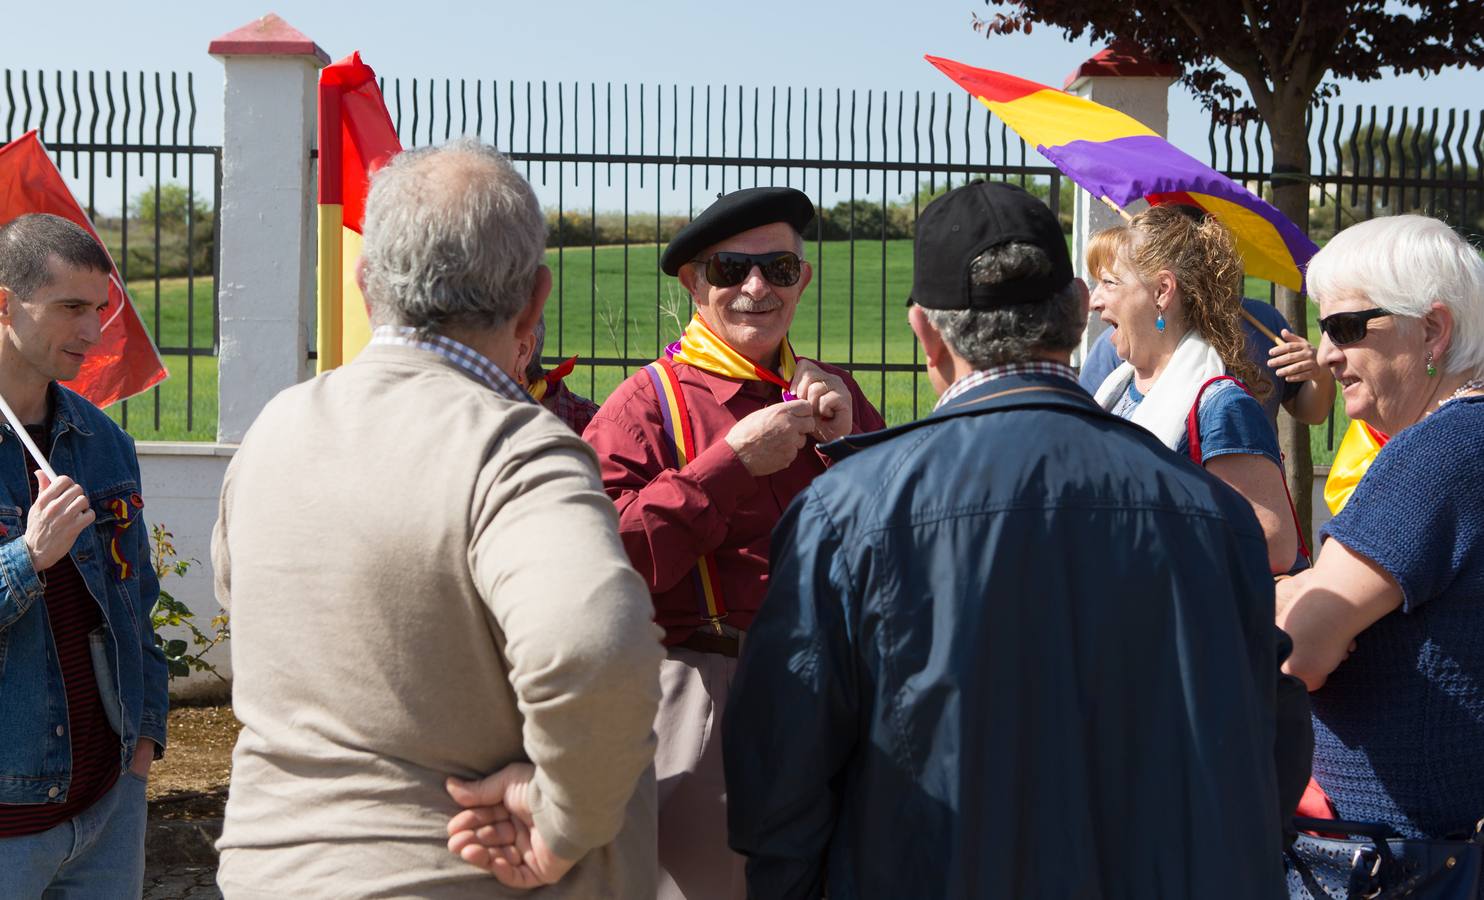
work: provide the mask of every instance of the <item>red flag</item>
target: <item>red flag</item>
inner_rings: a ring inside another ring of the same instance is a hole
[[[360,234],[370,177],[402,149],[372,69],[364,64],[357,50],[346,58],[323,68],[320,73],[319,90],[321,142],[318,200],[321,204],[339,203],[343,208],[343,227]]]
[[[321,373],[352,359],[370,340],[370,326],[354,272],[360,251],[362,224],[370,176],[402,149],[373,72],[356,53],[321,70],[319,85],[319,164],[318,329],[317,342],[318,368]]]
[[[128,297],[115,263],[110,274],[109,307],[103,312],[100,339],[87,356],[77,377],[66,385],[101,408],[144,391],[168,377],[168,373],[151,338]],[[0,149],[0,226],[27,213],[50,213],[73,221],[98,239],[96,230],[68,188],[62,176],[33,129]]]

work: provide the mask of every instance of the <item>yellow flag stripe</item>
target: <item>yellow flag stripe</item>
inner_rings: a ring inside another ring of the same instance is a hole
[[[1011,101],[994,101],[981,97],[977,98],[1012,128],[1035,145],[1054,147],[1077,141],[1099,142],[1136,136],[1155,135],[1154,131],[1126,114],[1086,99],[1047,88]]]
[[[317,289],[317,372],[322,373],[339,366],[341,358],[341,339],[342,279],[343,260],[341,238],[343,230],[343,210],[340,204],[320,204],[318,208]]]
[[[1204,193],[1189,192],[1189,196],[1208,212],[1220,219],[1237,238],[1247,275],[1283,285],[1298,292],[1302,287],[1302,275],[1294,264],[1292,255],[1283,238],[1270,221],[1247,208],[1227,200]]]
[[[341,361],[347,363],[354,359],[369,342],[371,330],[363,296],[355,276],[356,264],[361,252],[362,235],[346,227],[342,234],[343,259],[342,296],[340,323],[340,343]]]

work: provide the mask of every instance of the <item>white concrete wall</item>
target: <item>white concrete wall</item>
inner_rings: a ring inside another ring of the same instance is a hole
[[[210,620],[220,611],[214,593],[210,553],[211,534],[217,517],[220,488],[235,446],[212,443],[139,442],[138,447],[146,521],[152,527],[162,523],[173,535],[178,558],[197,561],[184,577],[166,576],[161,587],[191,608],[200,630],[210,633]],[[225,697],[228,689],[208,673],[193,673],[189,678],[172,681],[171,693],[183,698]],[[225,643],[205,656],[225,677],[230,678],[230,658]],[[162,637],[189,639],[189,634],[183,629],[167,629]]]
[[[315,103],[318,63],[313,57],[225,56],[223,168],[219,274],[220,345],[218,441],[238,442],[269,398],[308,376],[316,265],[315,195],[310,156],[315,140]]]

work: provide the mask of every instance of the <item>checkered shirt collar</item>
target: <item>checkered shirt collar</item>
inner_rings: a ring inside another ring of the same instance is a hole
[[[374,329],[369,344],[373,346],[405,346],[432,352],[471,375],[502,397],[517,402],[534,403],[528,393],[484,355],[460,342],[441,335],[420,333],[413,327],[384,325]]]
[[[1064,363],[1045,361],[1032,361],[1002,365],[974,371],[956,381],[942,394],[934,408],[938,409],[970,390],[982,384],[1011,375],[1030,374],[1055,375],[1076,382],[1077,378],[1075,371]]]

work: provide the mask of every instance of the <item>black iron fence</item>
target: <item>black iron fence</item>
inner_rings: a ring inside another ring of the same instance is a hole
[[[550,363],[580,353],[584,369],[577,383],[600,400],[628,373],[654,359],[688,319],[689,299],[658,268],[659,253],[678,228],[722,192],[759,185],[790,185],[809,193],[822,215],[806,235],[815,276],[805,292],[792,335],[798,352],[850,369],[890,420],[917,416],[932,399],[901,304],[910,287],[912,229],[921,208],[933,195],[972,178],[1012,179],[1041,195],[1071,226],[1070,185],[980,105],[952,92],[858,91],[728,86],[631,85],[384,79],[381,89],[405,147],[472,134],[497,145],[521,166],[543,196],[554,201],[548,214],[555,289],[548,303],[546,358]]]
[[[1484,243],[1484,110],[1365,106],[1326,103],[1308,116],[1311,163],[1309,176],[1310,235],[1321,244],[1345,227],[1378,216],[1413,212],[1440,218],[1477,244]],[[1262,123],[1222,127],[1213,120],[1208,133],[1209,164],[1270,198],[1270,146]],[[1345,423],[1342,412],[1331,416],[1325,428],[1323,446],[1331,451]]]
[[[35,128],[114,257],[133,302],[170,371],[170,378],[145,394],[111,407],[109,413],[137,438],[149,440],[214,440],[217,426],[216,355],[219,341],[217,306],[217,229],[221,195],[221,147],[196,143],[197,104],[192,75],[175,73],[6,70],[0,107],[6,142]]]
[[[1073,187],[983,107],[957,91],[919,92],[391,78],[381,85],[404,146],[418,146],[470,134],[495,144],[520,164],[547,201],[555,290],[548,306],[548,362],[581,354],[587,390],[600,400],[628,372],[654,358],[682,326],[688,304],[673,281],[660,275],[656,261],[666,240],[719,193],[757,184],[788,184],[810,193],[822,215],[810,232],[815,279],[806,292],[793,333],[799,351],[850,369],[892,422],[916,416],[931,399],[900,305],[910,283],[912,229],[923,204],[941,191],[975,177],[1015,180],[1044,197],[1070,230]],[[1484,114],[1452,109],[1381,110],[1327,103],[1312,113],[1311,232],[1321,243],[1341,227],[1377,215],[1416,210],[1444,218],[1469,235],[1484,233]],[[1270,148],[1262,124],[1220,126],[1213,121],[1208,136],[1210,164],[1263,193],[1270,192]],[[1333,421],[1324,442],[1333,446]]]
[[[1381,214],[1416,213],[1439,217],[1475,241],[1484,236],[1484,110],[1325,104],[1308,115],[1311,158],[1310,187],[1310,235],[1321,243],[1346,226]],[[1218,126],[1213,120],[1208,137],[1210,164],[1262,191],[1272,180],[1266,163],[1271,154],[1263,125]]]
[[[812,196],[822,215],[807,236],[815,277],[804,295],[793,335],[800,352],[849,368],[892,422],[917,416],[932,399],[900,304],[910,287],[913,227],[923,205],[938,193],[972,178],[1012,179],[1043,197],[1070,229],[1074,187],[977,103],[954,91],[920,92],[392,78],[381,86],[405,147],[473,134],[500,147],[521,165],[549,206],[550,260],[557,282],[548,309],[547,361],[582,356],[575,384],[600,400],[631,370],[653,359],[684,325],[689,301],[659,270],[658,257],[669,237],[719,193],[761,183],[794,185]],[[139,438],[211,439],[216,431],[217,237],[222,148],[197,142],[195,85],[187,73],[5,71],[0,110],[7,141],[35,127],[112,250],[135,302],[172,372],[171,380],[111,412]],[[1330,103],[1312,113],[1311,232],[1321,242],[1337,229],[1375,215],[1416,210],[1444,218],[1469,235],[1484,235],[1484,110],[1357,107]],[[1261,192],[1268,192],[1271,153],[1262,124],[1213,125],[1207,137],[1210,163]]]

